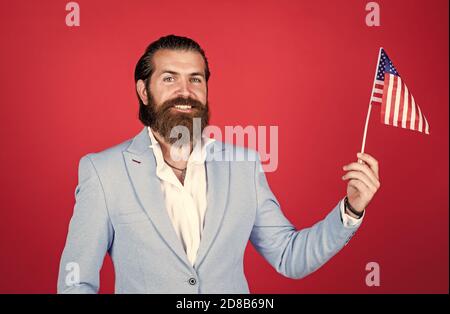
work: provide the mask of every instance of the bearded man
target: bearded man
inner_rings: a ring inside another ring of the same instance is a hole
[[[101,152],[88,154],[81,158],[79,165],[79,181],[75,191],[76,202],[60,264],[57,289],[59,293],[97,293],[99,288],[99,274],[105,255],[109,253],[115,266],[115,293],[250,293],[243,267],[245,249],[249,240],[258,252],[283,276],[298,279],[314,272],[344,247],[359,227],[367,206],[380,186],[377,161],[368,154],[357,155],[362,162],[353,162],[343,167],[347,172],[343,179],[348,180],[347,195],[338,202],[325,218],[309,228],[297,230],[282,213],[279,203],[269,188],[257,152],[201,136],[202,132],[209,122],[208,92],[209,66],[204,50],[192,39],[169,34],[150,44],[138,62],[135,71],[136,91],[140,105],[139,118],[145,127],[133,138]],[[233,160],[235,152],[248,157],[243,160]]]

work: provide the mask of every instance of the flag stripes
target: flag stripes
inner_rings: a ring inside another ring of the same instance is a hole
[[[381,103],[381,122],[385,124],[409,129],[429,134],[429,126],[428,122],[422,113],[420,107],[416,104],[413,96],[409,92],[407,87],[402,80],[400,76],[389,73],[385,73],[385,78],[381,101],[374,101],[381,94],[377,93],[375,97],[373,92],[372,103]]]
[[[394,65],[382,47],[380,49],[376,70],[370,101],[370,105],[381,105],[381,122],[385,124],[421,132],[429,135],[429,126],[428,122],[415,101]]]

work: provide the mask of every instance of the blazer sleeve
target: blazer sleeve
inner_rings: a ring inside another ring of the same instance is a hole
[[[279,203],[270,189],[258,158],[256,158],[255,171],[255,186],[257,202],[256,216],[250,237],[250,241],[257,251],[281,274],[289,278],[298,279],[304,277],[318,269],[345,246],[356,231],[360,225],[346,228],[341,220],[339,202],[325,218],[311,227],[299,230],[294,227],[282,213]]]
[[[99,273],[106,253],[110,248],[113,238],[114,232],[108,214],[104,192],[98,175],[89,154],[81,158],[79,163],[78,178],[78,184],[75,190],[75,204],[73,214],[69,226],[67,238],[60,262],[57,286],[57,293],[97,293],[99,288]]]

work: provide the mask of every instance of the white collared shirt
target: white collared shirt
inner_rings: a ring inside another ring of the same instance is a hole
[[[178,237],[181,241],[183,247],[191,264],[194,265],[201,238],[204,225],[204,219],[207,206],[207,188],[205,162],[206,156],[206,146],[216,140],[203,136],[201,143],[201,147],[195,147],[189,157],[184,182],[184,186],[178,179],[172,169],[168,166],[164,160],[161,148],[153,134],[150,127],[148,127],[148,132],[151,142],[150,146],[153,150],[157,164],[156,173],[161,181],[161,187],[164,195],[166,208],[175,231]]]
[[[148,132],[155,157],[157,165],[156,173],[161,181],[161,186],[165,201],[166,209],[176,233],[181,242],[184,249],[191,264],[194,265],[201,238],[204,225],[204,219],[207,206],[207,187],[205,163],[206,155],[206,146],[215,141],[214,139],[203,137],[200,150],[196,146],[189,157],[183,186],[172,170],[164,160],[161,148],[154,136],[149,126]],[[344,200],[340,200],[340,209],[343,225],[348,228],[358,225],[362,222],[362,218],[356,219],[346,214],[344,207]]]

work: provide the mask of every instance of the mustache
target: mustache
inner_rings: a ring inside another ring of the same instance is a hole
[[[176,98],[165,101],[161,106],[160,111],[163,112],[175,106],[180,105],[186,105],[191,106],[192,109],[201,109],[205,107],[206,106],[199,101],[191,98],[190,97],[186,98],[180,97],[176,97]]]

